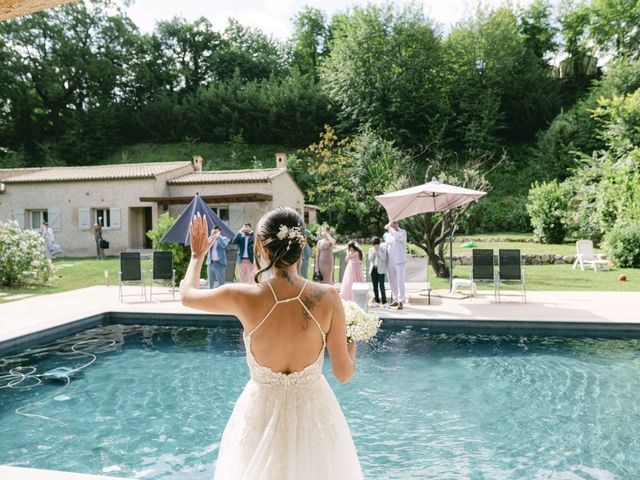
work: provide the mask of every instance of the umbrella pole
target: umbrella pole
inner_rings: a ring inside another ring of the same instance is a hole
[[[449,236],[449,253],[450,259],[449,263],[450,263],[449,267],[450,287],[450,291],[452,290],[453,278],[453,263],[452,246],[453,230],[452,230]],[[451,223],[451,211],[450,209],[448,213],[449,215],[449,223]]]

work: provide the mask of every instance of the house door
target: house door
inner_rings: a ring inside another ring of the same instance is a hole
[[[143,249],[152,248],[152,243],[146,234],[148,230],[152,229],[152,207],[133,207],[129,209],[129,247],[133,249]]]
[[[150,238],[145,233],[153,229],[152,212],[152,207],[144,207],[144,249],[148,249],[152,248],[152,242]]]

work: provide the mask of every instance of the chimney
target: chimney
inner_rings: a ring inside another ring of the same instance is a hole
[[[197,156],[193,156],[192,163],[193,166],[195,171],[200,172],[203,170],[203,157],[198,155]]]
[[[287,168],[287,157],[288,159],[287,153],[281,152],[275,154],[276,158],[276,168]]]

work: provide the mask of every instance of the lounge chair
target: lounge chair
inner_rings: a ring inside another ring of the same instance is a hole
[[[520,249],[499,249],[498,256],[498,268],[496,286],[497,284],[497,297],[499,303],[501,294],[500,287],[501,283],[515,283],[521,285],[521,296],[526,304],[526,292],[525,273],[522,267],[522,259]]]
[[[573,270],[579,265],[583,272],[585,264],[587,265],[591,265],[594,271],[601,270],[609,270],[609,262],[603,258],[604,254],[598,253],[594,256],[593,249],[593,245],[592,241],[583,239],[576,242],[576,252],[577,250],[576,258],[573,264]]]
[[[123,285],[127,282],[136,283],[140,283],[142,288],[142,292],[141,296],[143,296],[146,302],[146,290],[144,282],[144,275],[141,267],[140,252],[120,252],[120,259],[119,284],[119,298],[121,302],[124,296],[122,290]],[[133,295],[125,295],[129,297]]]
[[[494,299],[497,300],[497,286],[494,265],[494,255],[492,249],[473,249],[472,252],[471,284],[480,282],[491,283],[493,284],[494,292]],[[470,299],[473,297],[470,294]]]
[[[150,286],[150,295],[149,300],[152,301],[153,293],[153,286],[154,282],[163,282],[172,287],[172,292],[173,298],[175,301],[175,270],[173,267],[173,255],[171,251],[154,251],[153,253]]]

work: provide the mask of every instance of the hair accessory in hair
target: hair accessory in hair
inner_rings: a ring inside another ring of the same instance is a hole
[[[294,239],[297,243],[301,244],[305,237],[304,233],[302,231],[301,227],[297,226],[292,227],[288,227],[285,225],[280,225],[279,230],[277,237],[281,240],[289,239],[287,247],[288,251]]]
[[[360,249],[360,247],[357,241],[354,241],[353,244],[353,246],[359,249]]]

